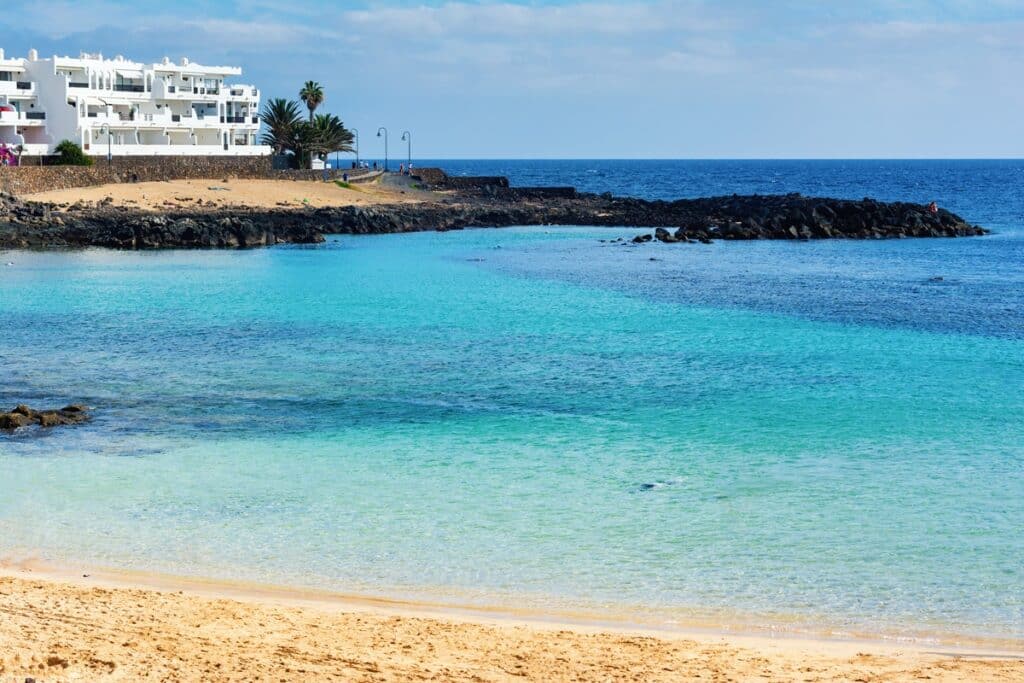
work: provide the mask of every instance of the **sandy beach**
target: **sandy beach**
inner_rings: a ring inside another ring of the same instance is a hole
[[[313,181],[210,178],[202,179],[114,184],[77,188],[24,195],[23,199],[57,204],[92,203],[107,201],[112,205],[142,210],[159,211],[180,208],[194,208],[198,205],[208,208],[283,208],[365,206],[379,204],[414,203],[437,198],[434,194],[409,187],[390,186],[377,181],[353,184],[347,189],[336,184]]]
[[[1024,656],[990,651],[874,643],[629,630],[526,619],[447,614],[414,605],[161,578],[98,573],[74,574],[9,566],[0,572],[0,679],[50,681],[132,681],[311,680],[374,681],[440,680],[449,681],[600,681],[759,680],[782,681],[1012,681],[1024,679]]]

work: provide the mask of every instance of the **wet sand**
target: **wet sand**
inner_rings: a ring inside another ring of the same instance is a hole
[[[380,600],[335,598],[325,595],[126,574],[67,574],[21,565],[0,570],[0,680],[75,681],[254,681],[397,681],[420,680],[467,681],[678,681],[682,680],[747,681],[1024,681],[1024,654],[978,650],[953,650],[932,646],[639,630],[465,614]]]

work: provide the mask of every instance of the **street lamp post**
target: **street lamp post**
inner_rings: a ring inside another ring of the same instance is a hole
[[[402,140],[407,142],[407,168],[411,168],[411,146],[412,136],[409,131],[404,131],[402,136]]]
[[[385,147],[384,172],[387,172],[388,168],[388,130],[384,127],[380,127],[377,133],[377,137],[381,137],[383,132]]]
[[[108,167],[112,165],[111,133],[109,122],[104,125],[102,129],[105,129],[108,141],[108,151],[107,155]],[[107,110],[105,114],[108,118],[110,113],[109,109],[110,105],[102,98],[97,98],[104,106]]]
[[[356,167],[359,168],[360,167],[359,144],[359,132],[357,128],[352,128],[351,131],[353,133],[355,145],[356,163]]]

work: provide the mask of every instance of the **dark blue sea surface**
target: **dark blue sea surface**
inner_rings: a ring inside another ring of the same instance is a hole
[[[505,175],[516,186],[572,185],[584,191],[660,199],[736,194],[773,194],[798,192],[806,195],[928,203],[932,200],[993,232],[982,239],[894,240],[864,242],[756,243],[722,243],[711,249],[648,245],[625,255],[619,247],[583,255],[573,243],[539,244],[527,254],[517,252],[497,261],[526,274],[585,282],[696,305],[735,306],[826,320],[1021,338],[1024,334],[1024,161],[903,161],[881,160],[819,161],[728,161],[596,160],[488,161],[440,160],[421,162],[421,166],[440,166],[453,175]]]
[[[869,196],[884,201],[938,202],[942,206],[986,227],[999,228],[1024,225],[1024,160],[426,160],[413,162],[420,167],[439,166],[452,175],[506,175],[514,186],[573,186],[582,191],[662,200],[733,194],[782,194],[796,191],[805,195],[858,199]]]

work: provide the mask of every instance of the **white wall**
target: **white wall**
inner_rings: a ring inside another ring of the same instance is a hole
[[[259,115],[258,93],[250,86],[234,86],[256,101],[250,106],[237,101],[228,106],[226,100],[233,86],[222,85],[217,100],[200,109],[205,115],[205,121],[185,116],[193,112],[190,84],[188,96],[183,96],[184,84],[178,77],[179,93],[164,93],[160,77],[145,69],[145,81],[154,85],[153,92],[142,94],[100,91],[99,99],[115,98],[133,102],[133,107],[117,107],[118,111],[136,111],[134,120],[141,124],[137,134],[134,130],[114,129],[112,153],[119,155],[185,155],[190,154],[242,156],[271,154],[270,148],[257,145],[234,146],[235,137],[250,139],[258,133],[259,124],[251,124],[251,117]],[[54,145],[67,138],[82,146],[91,156],[107,155],[107,138],[101,131],[107,118],[105,105],[98,108],[98,117],[79,119],[79,108],[68,104],[68,98],[96,98],[98,93],[90,88],[67,88],[67,76],[58,75],[55,58],[25,62],[25,79],[36,83],[37,104],[34,110],[46,113],[44,137],[31,140]],[[247,118],[245,123],[220,124],[220,116],[240,116],[244,110]],[[165,122],[168,129],[188,128],[194,132],[195,140],[185,133],[168,133],[162,128]],[[96,76],[89,77],[84,72],[73,80],[95,84]],[[182,116],[181,121],[170,121],[172,115]],[[229,143],[229,150],[223,148],[225,134]],[[96,104],[84,108],[97,111]],[[156,99],[165,94],[168,99]]]
[[[37,102],[35,110],[46,112],[46,141],[52,146],[66,139],[82,144],[78,130],[76,108],[67,104],[65,76],[57,76],[53,59],[48,60],[26,61],[26,79],[36,83],[36,94]]]

